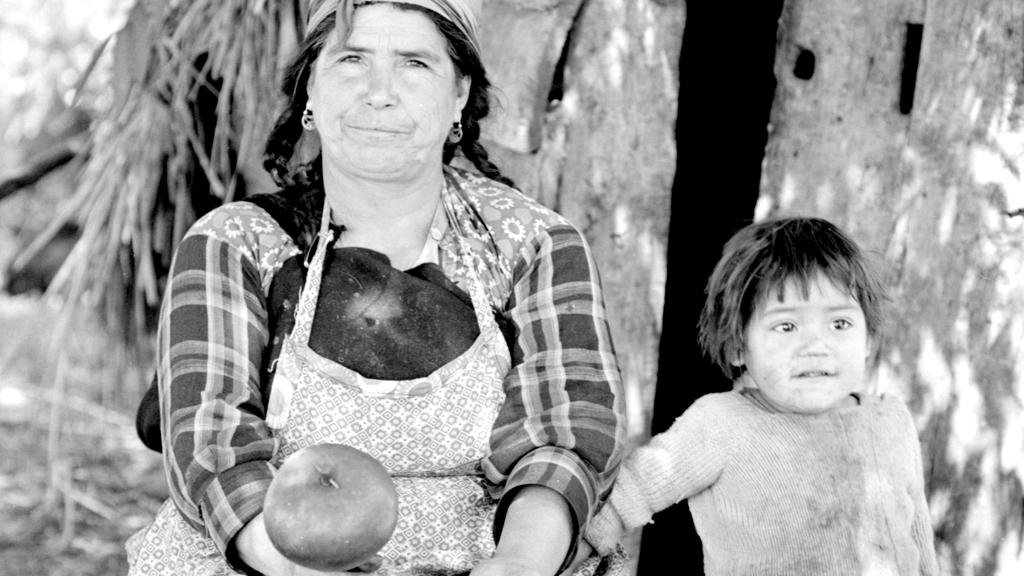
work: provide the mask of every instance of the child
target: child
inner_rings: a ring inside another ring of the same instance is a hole
[[[833,224],[818,218],[784,218],[752,224],[739,231],[727,244],[709,281],[699,326],[701,347],[736,384],[731,392],[706,395],[695,402],[674,424],[628,457],[607,502],[587,528],[586,539],[602,554],[610,553],[624,532],[650,523],[653,514],[687,498],[704,550],[706,575],[792,574],[937,574],[937,567],[917,433],[907,408],[897,397],[871,395],[866,388],[867,358],[879,335],[884,295],[881,285],[869,272],[859,248]]]

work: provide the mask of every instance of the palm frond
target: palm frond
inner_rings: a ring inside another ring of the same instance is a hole
[[[74,195],[52,224],[54,228],[69,220],[79,221],[82,235],[48,290],[66,303],[91,307],[128,342],[150,336],[152,326],[145,319],[159,304],[166,273],[178,242],[201,213],[218,204],[238,198],[243,188],[267,177],[256,170],[276,105],[276,84],[284,51],[296,45],[294,0],[197,0],[173,3],[156,12],[134,11],[137,16],[158,19],[149,28],[159,33],[137,49],[149,52],[145,76],[132,86],[122,106],[107,110],[97,121],[91,134],[90,153]]]

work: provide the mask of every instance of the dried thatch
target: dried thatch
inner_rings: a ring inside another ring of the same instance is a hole
[[[294,47],[303,5],[291,0],[204,0],[164,2],[139,0],[124,29],[117,36],[119,58],[115,57],[115,84],[124,85],[113,106],[98,118],[91,135],[90,153],[74,195],[52,224],[53,232],[68,220],[80,223],[83,234],[48,290],[70,305],[83,304],[98,311],[105,323],[132,343],[147,340],[153,327],[145,320],[159,305],[165,274],[178,241],[197,216],[214,206],[244,194],[247,179],[257,172],[265,134],[275,106],[279,61]]]

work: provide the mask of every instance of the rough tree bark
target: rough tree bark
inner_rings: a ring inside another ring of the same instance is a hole
[[[680,0],[621,2],[609,0],[493,0],[485,3],[482,24],[485,61],[498,95],[498,105],[484,131],[491,154],[523,191],[566,216],[582,229],[591,244],[601,272],[612,331],[626,387],[631,436],[638,438],[647,434],[656,377],[666,269],[665,254],[675,154],[674,133],[678,85],[677,67],[686,7]]]
[[[1024,3],[986,0],[885,1],[869,5],[835,0],[788,0],[781,24],[776,73],[780,85],[774,102],[758,215],[780,212],[824,215],[843,225],[884,262],[895,301],[891,334],[880,356],[877,387],[906,397],[915,415],[924,451],[927,484],[943,574],[1019,574],[1024,568],[1021,551],[1024,510],[1024,304],[1024,180],[1024,95]]]

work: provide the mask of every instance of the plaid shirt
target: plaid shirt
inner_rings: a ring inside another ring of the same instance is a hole
[[[515,190],[466,172],[446,167],[446,217],[435,219],[441,268],[463,288],[468,281],[466,260],[458,258],[460,244],[467,247],[494,304],[518,329],[511,370],[504,380],[506,399],[495,422],[490,443],[491,453],[482,464],[494,496],[500,498],[495,535],[514,489],[528,485],[545,485],[564,495],[574,515],[576,536],[609,490],[621,460],[626,430],[620,374],[609,333],[598,274],[589,246],[578,230],[558,215]],[[181,242],[171,269],[159,327],[159,375],[165,463],[173,500],[185,519],[209,535],[223,553],[239,530],[262,510],[264,495],[276,471],[271,462],[279,446],[265,422],[266,400],[260,374],[269,338],[266,294],[275,273],[298,249],[279,224],[262,209],[243,201],[222,206],[200,219]]]

